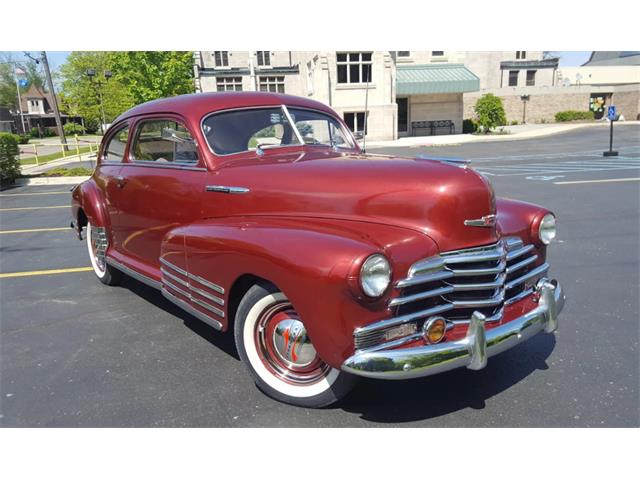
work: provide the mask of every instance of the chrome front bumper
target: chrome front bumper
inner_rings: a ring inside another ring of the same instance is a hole
[[[418,347],[401,349],[357,352],[343,363],[342,370],[355,375],[379,379],[400,380],[427,376],[465,366],[470,369],[477,370],[484,368],[487,363],[487,358],[507,350],[528,339],[543,330],[548,333],[555,331],[558,325],[558,315],[564,306],[565,296],[559,283],[554,280],[541,279],[536,286],[536,291],[541,295],[538,306],[524,315],[496,328],[485,330],[484,316],[477,311],[473,315],[465,338],[456,341]]]

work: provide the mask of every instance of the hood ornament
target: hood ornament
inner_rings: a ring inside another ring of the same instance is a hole
[[[473,219],[465,220],[464,223],[465,226],[483,227],[487,228],[495,226],[496,222],[496,214],[489,214],[491,215],[486,215],[478,219]]]

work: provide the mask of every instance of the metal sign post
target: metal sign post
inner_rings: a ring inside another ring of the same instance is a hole
[[[619,118],[616,111],[616,107],[613,105],[609,105],[607,112],[607,117],[610,122],[610,135],[609,150],[602,153],[604,157],[618,156],[618,152],[612,150],[613,144],[613,128],[614,122]]]

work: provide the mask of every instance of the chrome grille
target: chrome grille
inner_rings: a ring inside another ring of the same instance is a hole
[[[549,269],[546,263],[535,267],[538,258],[533,245],[524,245],[520,238],[510,237],[492,245],[448,252],[417,262],[410,267],[407,277],[397,282],[398,296],[389,302],[395,317],[356,329],[354,336],[356,349],[364,349],[379,346],[384,340],[389,329],[407,323],[415,323],[414,333],[406,337],[407,341],[418,338],[422,323],[431,316],[440,315],[446,318],[450,327],[460,324],[468,324],[474,311],[479,311],[487,317],[487,322],[501,321],[504,306],[528,295],[533,292],[528,286]],[[399,341],[394,338],[394,345]]]

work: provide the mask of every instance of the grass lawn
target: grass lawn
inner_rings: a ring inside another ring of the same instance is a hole
[[[46,163],[63,158],[61,151],[51,154],[38,156],[38,164],[42,164]],[[19,160],[21,165],[36,165],[36,160],[35,156]],[[66,153],[66,157],[76,155],[77,152],[74,146]],[[80,147],[79,150],[81,154],[90,152],[90,147]]]

